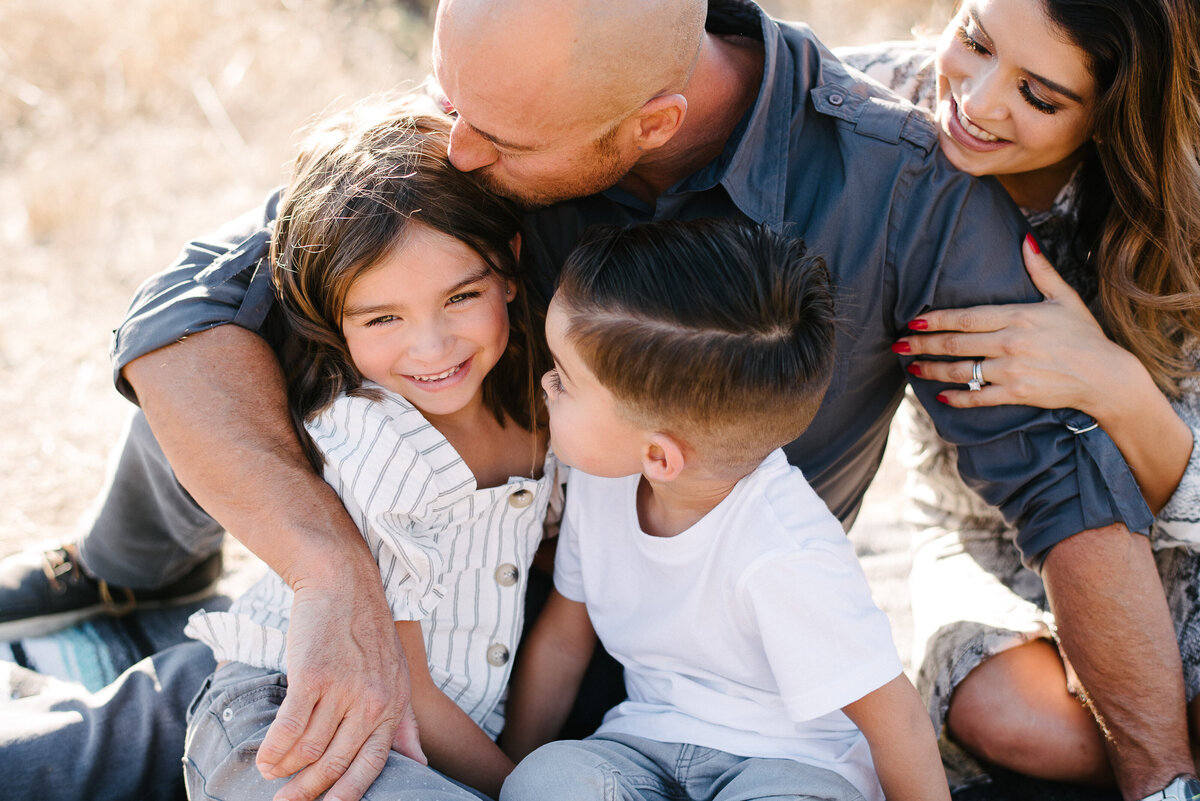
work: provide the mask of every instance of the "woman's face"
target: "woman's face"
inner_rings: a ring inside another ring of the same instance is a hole
[[[1091,137],[1091,116],[1096,86],[1088,68],[1085,54],[1048,20],[1042,0],[966,0],[941,37],[937,51],[938,92],[937,119],[941,147],[955,166],[974,175],[1014,175],[1060,166],[1078,158],[1078,152]]]

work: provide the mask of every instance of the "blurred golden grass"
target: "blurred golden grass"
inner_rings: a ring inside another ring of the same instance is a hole
[[[104,459],[129,406],[112,389],[107,357],[110,333],[138,282],[170,261],[184,242],[252,206],[284,177],[295,128],[325,108],[343,105],[360,96],[418,81],[428,72],[428,0],[3,0],[0,11],[0,377],[0,552],[32,539],[63,537],[101,481]],[[807,20],[831,45],[903,37],[914,22],[936,25],[948,14],[949,0],[776,0],[763,5],[778,17]]]

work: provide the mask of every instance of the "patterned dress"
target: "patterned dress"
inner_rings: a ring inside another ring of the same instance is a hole
[[[913,664],[917,671],[917,684],[941,736],[942,753],[952,785],[960,786],[986,777],[984,770],[945,736],[945,717],[953,689],[979,664],[1000,652],[1039,638],[1055,639],[1054,621],[1040,576],[1022,565],[1014,536],[997,512],[967,488],[957,473],[955,448],[939,439],[931,420],[909,393],[892,428],[908,471],[907,503],[903,519],[914,528],[914,561],[910,581],[914,622]],[[1174,495],[1160,512],[1152,534],[1155,557],[1177,631],[1189,701],[1200,692],[1200,450],[1194,448],[1187,469]],[[836,53],[847,63],[921,108],[932,111],[936,102],[936,73],[933,56],[937,40],[929,39],[841,49]],[[1079,180],[1078,173],[1058,194],[1051,210],[1040,212],[1024,210],[1046,253],[1064,277],[1095,310],[1099,282],[1093,270],[1073,256],[1069,243],[1077,229]],[[1192,430],[1194,442],[1200,434],[1200,378],[1183,381],[1181,398],[1172,405]]]

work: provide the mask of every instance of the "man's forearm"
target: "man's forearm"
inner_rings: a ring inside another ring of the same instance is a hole
[[[356,568],[368,576],[378,572],[362,539],[336,494],[310,466],[293,428],[287,406],[283,376],[274,352],[260,336],[233,325],[225,325],[198,334],[130,362],[123,374],[133,387],[153,432],[183,486],[214,519],[291,584],[330,568]],[[330,559],[331,549],[338,551],[338,559]]]
[[[311,468],[292,424],[281,369],[271,348],[257,334],[226,324],[138,358],[125,367],[124,375],[136,392],[152,430],[182,484],[208,513],[272,568],[295,590],[287,642],[288,693],[259,749],[255,763],[264,777],[292,777],[277,796],[295,801],[310,801],[328,789],[330,798],[361,798],[386,762],[389,747],[423,762],[415,720],[408,702],[408,676],[375,563],[364,540],[332,488]]]
[[[1176,774],[1193,772],[1189,749],[1181,660],[1174,630],[1148,539],[1117,525],[1083,532],[1056,544],[1045,560],[1042,573],[1063,648],[1086,690],[1094,711],[1107,731],[1107,747],[1121,791],[1126,798],[1138,799],[1165,786]]]

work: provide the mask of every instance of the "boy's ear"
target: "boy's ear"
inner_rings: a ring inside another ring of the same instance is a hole
[[[676,134],[681,126],[687,110],[687,99],[681,94],[667,94],[657,96],[646,102],[637,114],[637,120],[634,132],[636,144],[640,150],[651,150],[662,146]]]
[[[664,483],[672,481],[680,475],[686,463],[683,444],[671,435],[660,432],[654,432],[643,446],[642,453],[642,472],[648,479]]]
[[[521,246],[522,244],[521,235],[518,231],[510,242],[510,246],[515,260],[520,261]]]

